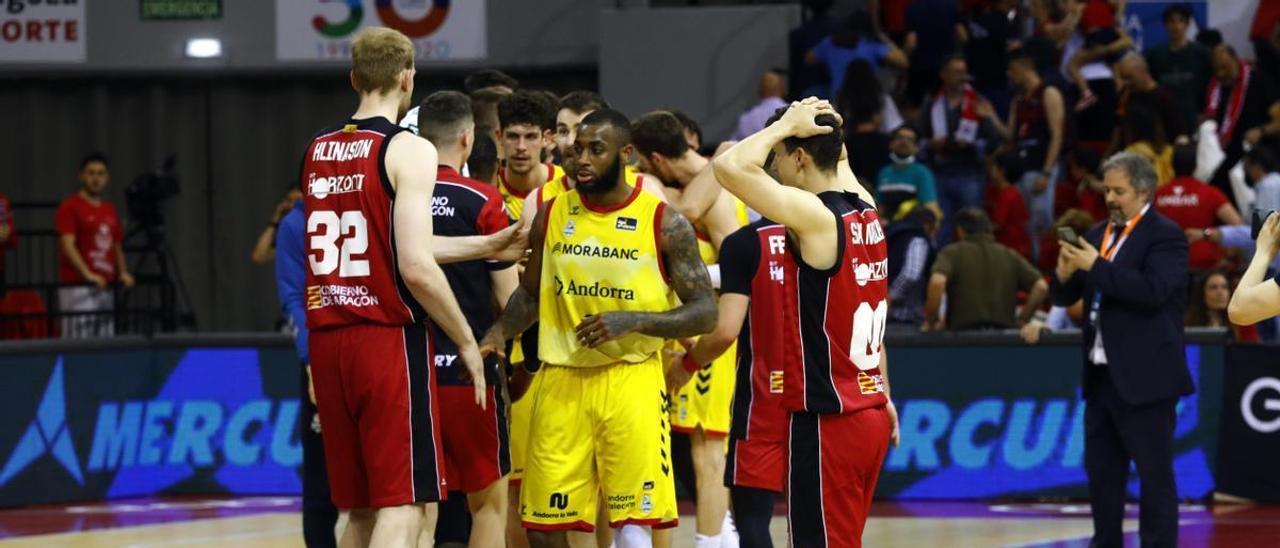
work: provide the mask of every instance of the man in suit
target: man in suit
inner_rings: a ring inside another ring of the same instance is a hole
[[[1085,422],[1085,467],[1088,476],[1095,533],[1091,547],[1123,547],[1121,528],[1130,460],[1135,461],[1141,485],[1140,512],[1141,546],[1175,546],[1177,542],[1177,496],[1173,466],[1173,439],[1178,398],[1195,391],[1185,361],[1183,326],[1188,278],[1188,243],[1180,227],[1150,206],[1157,182],[1154,168],[1146,158],[1124,152],[1109,159],[1103,166],[1106,203],[1111,217],[1072,245],[1062,245],[1055,273],[1054,294],[1056,304],[1067,306],[1082,298],[1089,312],[1083,329]]]

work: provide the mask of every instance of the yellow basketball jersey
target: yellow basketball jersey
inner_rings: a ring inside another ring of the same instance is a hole
[[[497,172],[498,188],[508,212],[512,219],[518,221],[522,215],[524,203],[530,192],[521,192],[509,185],[506,178],[506,168],[504,167]],[[565,174],[561,167],[552,163],[545,163],[548,170],[548,177],[543,186],[556,186],[552,184],[561,181]]]
[[[679,301],[665,279],[658,239],[663,204],[660,199],[636,186],[624,203],[608,207],[594,206],[583,201],[579,192],[568,192],[556,197],[547,214],[541,274],[540,306],[539,359],[546,364],[580,367],[594,367],[622,362],[638,363],[652,358],[662,347],[664,340],[634,332],[594,348],[580,346],[575,329],[585,316],[614,311],[661,312],[674,308]]]

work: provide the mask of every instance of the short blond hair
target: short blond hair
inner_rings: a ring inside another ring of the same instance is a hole
[[[360,31],[351,43],[353,83],[358,92],[365,93],[378,92],[384,94],[389,92],[397,86],[401,71],[414,67],[414,46],[407,36],[396,30],[383,27],[370,27]]]

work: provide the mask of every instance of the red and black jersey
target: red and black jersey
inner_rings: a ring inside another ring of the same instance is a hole
[[[789,303],[794,309],[785,315],[796,326],[779,331],[787,355],[800,358],[785,360],[783,403],[788,410],[825,414],[849,413],[886,404],[884,381],[879,365],[888,308],[888,261],[884,233],[874,207],[858,198],[856,194],[832,191],[819,194],[821,200],[837,219],[837,260],[830,269],[820,270],[807,266],[794,240],[786,243],[796,265],[797,275]]]
[[[738,230],[724,240],[719,251],[722,294],[738,293],[749,297],[749,306],[739,333],[737,363],[728,451],[725,469],[725,485],[783,492],[785,476],[785,445],[788,435],[788,411],[782,406],[784,361],[798,358],[787,354],[783,333],[797,325],[790,295],[794,292],[797,271],[795,262],[787,251],[785,227],[766,219],[761,219]]]
[[[300,175],[304,201],[308,264],[306,283],[307,325],[311,330],[361,324],[408,325],[426,318],[425,312],[408,291],[398,271],[392,217],[395,194],[385,167],[385,156],[390,140],[403,129],[386,119],[379,117],[349,121],[343,126],[322,131],[307,148]]]
[[[767,219],[760,219],[736,231],[723,241],[719,253],[722,282],[720,292],[741,294],[750,297],[748,312],[739,333],[735,391],[732,407],[731,438],[782,442],[786,439],[787,413],[782,405],[784,362],[788,358],[781,334],[788,329],[794,330],[796,323],[788,295],[793,292],[796,281],[796,264],[787,251],[786,233],[783,226]]]
[[[509,226],[510,222],[501,195],[494,186],[461,176],[455,168],[440,165],[431,205],[435,234],[441,236],[469,236],[493,234]],[[496,318],[491,271],[510,267],[511,263],[488,260],[470,261],[441,265],[454,295],[477,341],[491,327]],[[439,385],[471,385],[461,379],[457,346],[446,334],[433,323],[432,330]],[[486,371],[490,385],[497,385],[496,371],[491,360],[486,360]]]

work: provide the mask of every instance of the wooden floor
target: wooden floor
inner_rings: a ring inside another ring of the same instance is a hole
[[[268,499],[147,501],[75,506],[0,510],[0,545],[16,547],[205,547],[232,546],[236,548],[303,547],[296,501],[292,499]],[[969,546],[1085,547],[1091,530],[1086,505],[996,505],[961,503],[877,504],[862,541],[868,547]],[[1217,506],[1213,508],[1183,507],[1181,546],[1280,546],[1280,507]],[[693,521],[691,516],[683,520],[676,536],[676,547],[693,547]],[[786,521],[776,517],[772,527],[777,546],[785,546]],[[1126,521],[1130,542],[1137,545],[1136,520]]]

